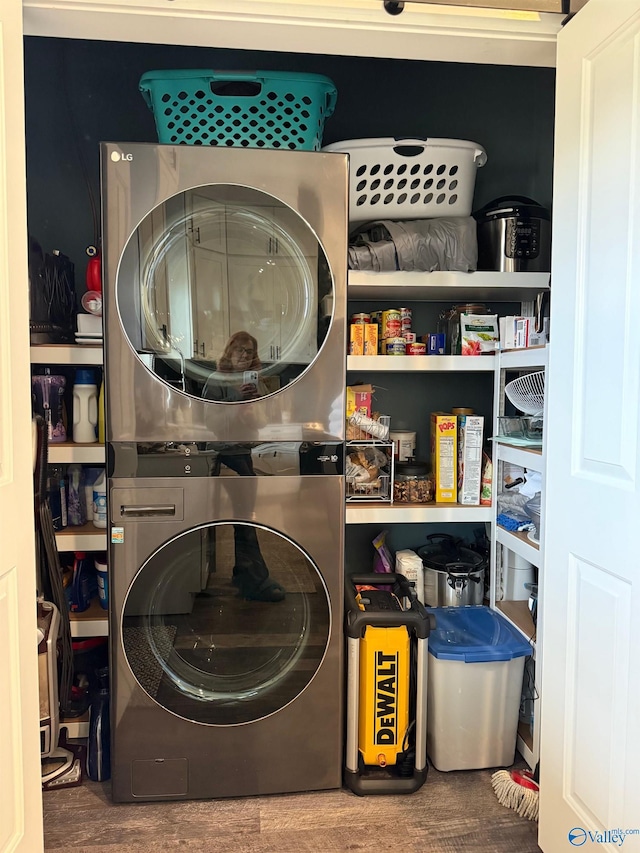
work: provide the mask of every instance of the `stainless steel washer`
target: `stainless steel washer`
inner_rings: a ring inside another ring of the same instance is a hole
[[[204,445],[131,444],[117,446],[109,494],[112,667],[112,792],[116,801],[225,797],[332,788],[341,786],[343,735],[343,548],[344,488],[342,446],[299,445],[301,475],[239,476],[228,456]]]

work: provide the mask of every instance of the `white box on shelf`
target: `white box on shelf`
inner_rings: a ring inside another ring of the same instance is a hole
[[[482,474],[482,456],[484,417],[474,415],[458,415],[458,503],[465,505],[479,505]]]

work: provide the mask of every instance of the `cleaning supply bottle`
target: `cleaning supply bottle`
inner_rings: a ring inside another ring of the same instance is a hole
[[[98,421],[98,410],[97,389],[93,371],[85,369],[77,369],[75,376],[75,380],[73,388],[73,440],[78,443],[92,443],[97,441],[96,429]]]
[[[93,487],[93,525],[99,528],[106,528],[107,524],[107,511],[106,482],[105,473],[103,469]]]
[[[96,670],[99,685],[92,699],[89,714],[89,735],[88,740],[86,769],[88,777],[94,781],[105,781],[109,779],[111,774],[110,757],[110,726],[109,703],[109,671],[107,666]]]

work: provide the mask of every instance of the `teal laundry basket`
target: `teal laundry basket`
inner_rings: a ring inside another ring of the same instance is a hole
[[[268,71],[163,70],[146,72],[140,79],[139,88],[154,117],[160,143],[237,147],[313,150],[321,149],[324,122],[334,111],[337,95],[335,84],[323,75]]]

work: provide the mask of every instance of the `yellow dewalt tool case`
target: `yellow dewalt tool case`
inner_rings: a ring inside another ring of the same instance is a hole
[[[424,784],[428,768],[426,754],[426,724],[427,646],[433,618],[418,600],[414,588],[403,575],[374,573],[346,578],[347,702],[345,784],[357,794],[413,793]]]

